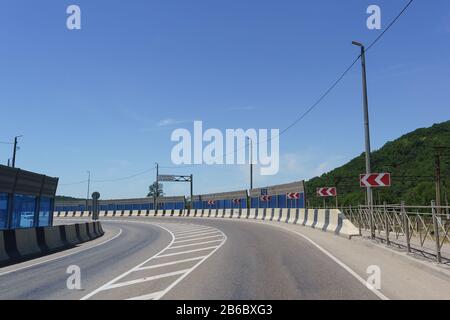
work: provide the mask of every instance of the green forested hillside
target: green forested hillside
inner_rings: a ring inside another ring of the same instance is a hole
[[[436,124],[429,128],[421,128],[405,135],[394,141],[386,143],[382,148],[371,153],[372,172],[390,172],[392,176],[392,187],[374,189],[374,203],[399,203],[403,200],[410,205],[428,205],[430,201],[435,199],[435,153],[440,152],[442,201],[444,205],[450,191],[450,121]],[[365,173],[365,158],[364,153],[343,166],[332,171],[310,180],[306,183],[308,200],[311,206],[322,204],[322,199],[315,196],[316,188],[334,186],[338,187],[339,205],[356,205],[364,202],[364,189],[359,186],[359,174]],[[330,205],[335,201],[331,198],[326,200]],[[438,149],[435,147],[444,147]]]

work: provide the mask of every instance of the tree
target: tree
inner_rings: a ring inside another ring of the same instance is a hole
[[[154,182],[153,184],[149,186],[149,193],[148,191],[147,197],[157,197],[164,196],[163,188],[163,184],[159,183],[158,185],[157,182]]]

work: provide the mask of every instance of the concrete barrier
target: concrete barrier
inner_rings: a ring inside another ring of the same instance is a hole
[[[80,223],[82,224],[77,224],[76,227],[78,236],[81,242],[85,242],[90,240],[90,238],[88,234],[87,223]]]
[[[66,237],[66,241],[71,245],[75,245],[81,242],[80,241],[80,240],[78,236],[77,237],[77,232],[75,224],[71,224],[73,225],[66,225],[64,226],[64,230]]]
[[[152,217],[182,217],[240,219],[252,219],[264,221],[271,221],[283,223],[295,224],[313,228],[319,230],[329,232],[348,237],[359,235],[359,230],[337,209],[314,209],[292,208],[264,208],[222,209],[216,209],[206,208],[208,209],[158,210],[159,211],[151,210],[126,210],[125,215],[123,211],[115,211],[115,217],[121,216],[125,217],[129,216]],[[106,216],[114,216],[109,210]],[[82,230],[81,238],[85,239],[85,234]],[[57,212],[60,216],[64,216],[64,212]]]
[[[61,236],[61,230],[62,226],[57,226],[53,227],[43,227],[45,243],[47,247],[50,251],[57,250],[63,248],[65,245]]]
[[[88,235],[90,239],[91,240],[92,240],[96,238],[95,230],[94,229],[94,223],[88,223],[86,224],[87,226]]]
[[[79,238],[83,238],[87,241],[100,237],[104,234],[100,222],[91,222],[88,223],[32,228],[17,229],[0,231],[0,266],[8,265],[46,254],[74,246],[82,242]]]
[[[9,256],[6,250],[4,235],[4,232],[2,231],[0,231],[0,262],[9,260]]]
[[[18,229],[14,230],[15,232],[17,251],[21,256],[27,256],[34,255],[42,251],[39,246],[36,233],[36,228],[27,228],[25,229]]]
[[[296,224],[297,218],[298,220],[299,209],[295,208],[290,208],[289,211],[289,215],[287,221],[287,223],[292,224]]]

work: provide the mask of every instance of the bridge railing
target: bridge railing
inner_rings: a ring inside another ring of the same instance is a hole
[[[342,211],[351,222],[360,229],[361,234],[367,233],[389,245],[394,245],[405,249],[409,252],[414,252],[422,254],[425,256],[433,256],[438,263],[450,263],[450,221],[449,206],[436,206],[433,201],[430,206],[407,206],[403,204],[385,205],[376,205],[372,206],[372,210],[367,206],[348,207],[342,208]]]

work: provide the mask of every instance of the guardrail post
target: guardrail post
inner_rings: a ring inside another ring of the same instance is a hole
[[[434,231],[435,240],[436,250],[436,259],[438,263],[441,263],[441,258],[439,234],[439,230],[438,219],[435,204],[435,200],[431,201],[432,212]]]
[[[410,239],[409,227],[408,218],[405,208],[405,204],[403,200],[401,203],[401,212],[403,219],[403,225],[406,238],[407,250],[409,253],[411,252]]]
[[[386,239],[386,243],[389,247],[390,244],[389,233],[389,220],[388,215],[386,202],[384,202],[383,205],[384,210],[385,224]]]

